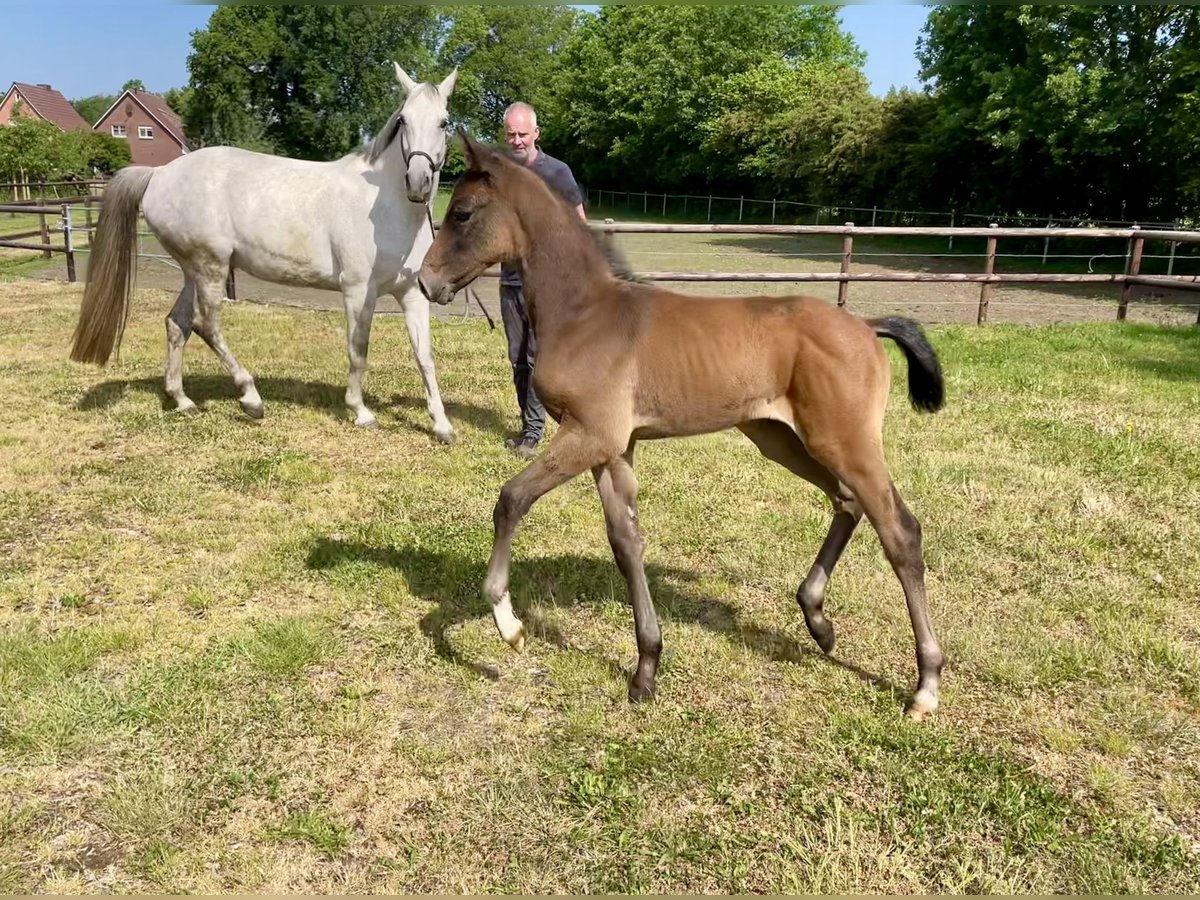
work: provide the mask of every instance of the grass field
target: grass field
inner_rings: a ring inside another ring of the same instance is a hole
[[[516,541],[513,600],[532,634],[522,656],[500,642],[480,593],[498,487],[521,467],[501,446],[516,419],[501,335],[476,322],[433,324],[441,387],[461,440],[450,448],[434,443],[402,322],[376,321],[367,388],[383,429],[356,431],[342,409],[346,358],[341,314],[232,305],[223,316],[229,344],[257,378],[267,417],[257,424],[241,416],[233,386],[199,342],[186,355],[185,386],[205,410],[193,419],[162,410],[165,291],[139,291],[120,361],[102,372],[66,361],[79,287],[17,280],[0,286],[0,890],[8,892],[433,891],[720,892],[1191,892],[1200,878],[1200,332],[1147,326],[940,327],[930,330],[948,376],[948,408],[920,417],[904,403],[904,365],[898,354],[885,442],[897,484],[924,525],[933,621],[948,657],[940,713],[920,726],[901,717],[916,668],[903,597],[870,529],[859,532],[834,576],[826,606],[840,632],[835,659],[818,654],[792,598],[829,524],[825,501],[732,434],[642,445],[638,461],[648,571],[667,643],[656,702],[636,708],[625,702],[626,673],[636,657],[632,623],[590,478],[575,480],[534,507]]]

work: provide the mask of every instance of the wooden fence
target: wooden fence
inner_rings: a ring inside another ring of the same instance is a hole
[[[851,282],[950,283],[980,283],[977,324],[986,323],[992,288],[997,284],[1110,284],[1122,286],[1116,319],[1125,321],[1132,288],[1136,285],[1185,290],[1200,290],[1200,276],[1145,275],[1140,272],[1145,241],[1200,244],[1200,232],[1130,228],[1080,228],[922,227],[834,225],[757,225],[616,223],[608,220],[596,227],[611,240],[614,234],[748,234],[790,236],[807,235],[831,235],[843,237],[839,272],[701,272],[667,271],[639,273],[639,277],[655,282],[838,282],[837,305],[847,306]],[[983,271],[977,273],[851,272],[854,237],[898,237],[987,238]],[[1126,262],[1122,274],[996,273],[997,242],[999,238],[1088,239],[1116,239],[1126,241]],[[41,251],[47,259],[55,252],[66,253],[68,281],[76,281],[75,254],[75,247],[72,203],[66,202],[52,206],[17,204],[0,205],[0,213],[10,212],[41,217],[39,230],[0,236],[0,246]],[[94,212],[101,200],[90,197],[70,198],[83,207],[88,234],[91,230]],[[50,231],[62,232],[63,244],[51,244]],[[228,297],[236,296],[232,270],[227,283]],[[50,228],[48,216],[59,216],[57,227]],[[499,275],[495,267],[482,274],[491,278]],[[24,238],[40,236],[40,243],[25,242]]]
[[[977,323],[986,323],[992,287],[998,283],[1067,284],[1093,283],[1122,285],[1116,319],[1125,321],[1132,287],[1138,285],[1200,291],[1200,276],[1144,275],[1140,273],[1144,245],[1147,240],[1177,243],[1200,243],[1200,232],[1127,228],[1002,228],[994,224],[986,228],[968,227],[861,227],[849,222],[842,226],[675,224],[620,224],[607,221],[601,227],[606,236],[621,233],[690,234],[839,235],[843,237],[840,271],[836,273],[792,272],[642,272],[638,276],[653,281],[685,282],[700,281],[723,282],[749,281],[772,282],[839,282],[837,305],[846,306],[851,282],[899,282],[980,283]],[[984,272],[979,273],[852,273],[853,241],[855,237],[986,237]],[[1124,239],[1127,243],[1125,272],[1117,274],[995,273],[996,247],[998,238],[1089,239]]]

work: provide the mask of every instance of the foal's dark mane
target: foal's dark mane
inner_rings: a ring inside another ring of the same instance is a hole
[[[540,182],[548,189],[548,193],[570,213],[570,218],[586,231],[605,261],[611,274],[619,280],[635,283],[649,283],[645,279],[636,274],[621,251],[617,248],[612,235],[604,232],[596,226],[579,220],[573,207],[560,193],[543,182]],[[499,158],[515,169],[523,169],[506,152],[498,148],[484,145],[478,145],[483,149]],[[468,177],[469,172],[462,177]]]

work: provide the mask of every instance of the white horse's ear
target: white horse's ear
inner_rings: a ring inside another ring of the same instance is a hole
[[[448,99],[453,91],[455,86],[458,72],[457,66],[438,86],[438,92],[443,99]]]
[[[416,85],[416,84],[399,65],[398,63],[393,62],[395,70],[395,74],[398,81],[404,90],[408,95]]]

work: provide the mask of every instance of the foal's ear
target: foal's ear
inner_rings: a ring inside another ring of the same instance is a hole
[[[486,159],[486,151],[468,136],[464,128],[460,127],[458,131],[458,135],[463,145],[464,154],[468,171],[484,171]]]

